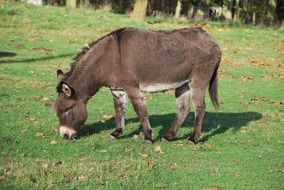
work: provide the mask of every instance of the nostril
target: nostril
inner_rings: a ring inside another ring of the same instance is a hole
[[[64,139],[68,139],[69,137],[69,135],[65,133],[63,136]]]

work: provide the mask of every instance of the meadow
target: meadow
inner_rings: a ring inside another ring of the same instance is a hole
[[[152,189],[226,190],[231,189],[265,190],[269,189],[278,190],[284,189],[284,30],[280,28],[257,26],[249,26],[227,22],[193,22],[168,19],[147,18],[144,23],[132,21],[127,15],[115,14],[100,10],[76,9],[45,6],[37,7],[16,3],[0,2],[0,157],[0,189]],[[220,111],[215,111],[207,95],[206,101],[207,106],[200,143],[193,145],[187,144],[187,139],[192,131],[194,113],[192,108],[188,117],[173,141],[164,143],[160,138],[166,132],[175,116],[175,100],[173,92],[145,94],[153,130],[154,145],[144,145],[139,122],[129,102],[126,114],[126,131],[120,139],[110,140],[109,135],[114,129],[115,123],[113,119],[114,111],[111,93],[107,88],[103,88],[88,103],[89,117],[79,139],[71,141],[60,138],[58,131],[58,121],[53,110],[53,104],[57,94],[55,90],[57,69],[68,71],[70,63],[83,46],[120,27],[133,27],[157,30],[174,29],[189,27],[201,27],[217,39],[223,53],[222,60],[218,75],[219,79],[219,91]],[[140,137],[132,138],[136,133]]]

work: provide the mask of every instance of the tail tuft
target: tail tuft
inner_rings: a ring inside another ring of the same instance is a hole
[[[218,79],[217,75],[218,73],[219,64],[218,64],[215,69],[213,74],[210,80],[209,87],[209,93],[211,100],[212,103],[216,111],[220,110],[219,109],[218,96]]]

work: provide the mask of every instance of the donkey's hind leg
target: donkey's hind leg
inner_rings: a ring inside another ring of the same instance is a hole
[[[206,105],[205,104],[205,96],[206,84],[199,82],[198,84],[194,84],[190,85],[191,93],[192,100],[195,108],[195,112],[194,129],[192,134],[190,138],[189,139],[189,143],[192,144],[194,143],[195,144],[197,143],[199,138],[201,135],[201,131],[204,114]]]
[[[182,124],[186,118],[188,114],[189,110],[189,104],[190,90],[188,84],[188,83],[185,84],[175,90],[175,92],[177,111],[176,116],[171,126],[167,132],[163,137],[163,139],[168,140],[168,141],[173,139],[175,136],[177,132],[177,131]]]
[[[117,138],[123,134],[123,132],[125,125],[124,115],[125,113],[127,100],[126,102],[126,94],[124,91],[120,90],[111,90],[113,97],[115,113],[116,128],[115,129],[111,134],[111,138]]]

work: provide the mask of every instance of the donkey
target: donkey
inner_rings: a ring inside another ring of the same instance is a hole
[[[100,88],[107,87],[111,90],[114,103],[116,126],[115,130],[111,134],[112,139],[122,136],[125,125],[124,114],[126,107],[126,95],[132,104],[135,111],[139,117],[144,134],[144,142],[150,144],[153,142],[152,137],[152,130],[148,117],[147,108],[143,96],[143,92],[163,92],[171,89],[175,89],[175,93],[177,110],[176,116],[171,126],[163,138],[168,141],[172,140],[175,136],[179,127],[183,123],[189,112],[189,99],[191,96],[195,109],[194,130],[188,141],[192,143],[197,143],[201,134],[201,130],[205,109],[205,95],[206,89],[209,84],[209,92],[211,100],[215,108],[218,109],[217,88],[217,72],[221,58],[221,51],[214,39],[203,30],[199,28],[187,28],[169,31],[159,31],[145,30],[130,28],[121,28],[110,33],[94,42],[80,52],[74,59],[70,71],[64,74],[61,70],[57,70],[57,88],[58,96],[55,103],[55,110],[59,120],[59,131],[61,136],[67,139],[74,139],[87,118],[87,112],[86,105],[89,99],[97,93]]]

